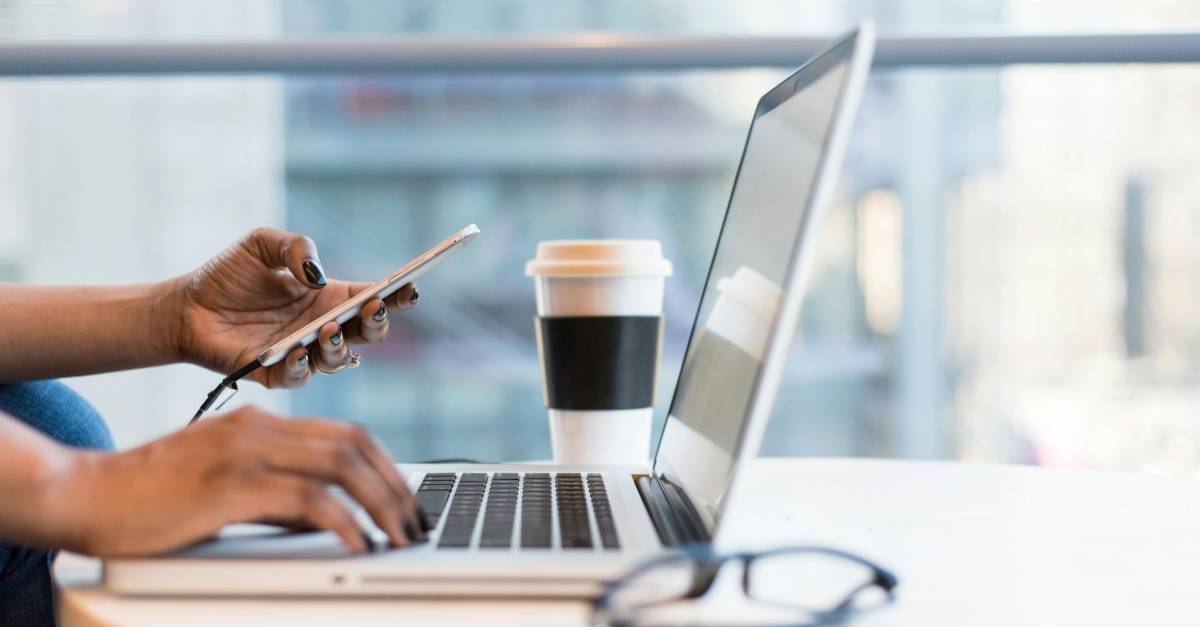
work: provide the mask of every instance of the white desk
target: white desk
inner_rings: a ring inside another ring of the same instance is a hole
[[[840,546],[878,560],[900,576],[897,604],[854,624],[879,625],[1123,625],[1193,624],[1200,619],[1200,596],[1194,592],[1200,565],[1200,482],[1091,471],[1062,471],[1003,466],[836,459],[764,459],[753,463],[727,517],[728,546],[753,547],[784,543],[814,543]],[[65,555],[57,567],[63,625],[356,624],[581,624],[589,615],[585,604],[572,602],[350,600],[137,600],[111,597],[98,588],[99,569],[94,561]]]

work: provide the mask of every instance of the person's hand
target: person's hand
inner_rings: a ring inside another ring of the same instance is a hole
[[[118,453],[78,452],[79,459],[47,489],[56,494],[52,501],[67,509],[54,516],[65,529],[63,547],[92,555],[115,556],[146,555],[170,550],[215,535],[224,525],[242,522],[264,522],[334,531],[352,551],[363,552],[369,549],[350,511],[328,490],[330,485],[340,486],[368,512],[378,527],[386,533],[394,546],[404,546],[425,536],[415,499],[388,455],[363,428],[343,423],[311,419],[286,419],[249,407],[207,420],[141,447]]]
[[[179,313],[179,327],[174,331],[179,358],[226,374],[254,360],[259,352],[368,287],[371,284],[326,280],[313,240],[300,235],[262,227],[251,232],[197,270],[175,281],[170,291]],[[410,309],[420,296],[416,288],[409,283],[384,301],[373,299],[364,305],[360,316],[341,327],[333,321],[321,327],[317,342],[307,348],[296,348],[282,361],[249,377],[270,388],[295,387],[305,384],[318,366],[327,371],[338,369],[349,361],[349,344],[380,342],[388,333],[390,311]]]

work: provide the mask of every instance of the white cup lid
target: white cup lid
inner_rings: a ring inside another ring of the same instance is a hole
[[[660,243],[655,240],[557,240],[538,243],[536,256],[525,265],[526,276],[567,277],[654,276],[666,277],[672,275],[672,264],[663,257]]]
[[[779,286],[751,268],[744,266],[740,266],[731,277],[721,278],[716,285],[719,292],[743,304],[765,321],[772,322],[775,318],[783,293]]]

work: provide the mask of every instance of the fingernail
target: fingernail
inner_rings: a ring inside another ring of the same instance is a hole
[[[403,522],[403,529],[407,537],[414,540],[417,539],[417,534],[410,520],[406,519]]]
[[[419,521],[421,528],[424,533],[428,533],[431,529],[426,512],[418,503],[417,505],[418,521]]]
[[[298,368],[303,369],[307,369],[309,364],[309,358],[307,354],[303,354],[300,358],[299,357],[296,363]]]
[[[420,296],[419,290],[415,287],[414,287],[412,296],[409,303],[415,303],[419,300]]]
[[[327,281],[323,270],[318,261],[313,258],[306,258],[302,264],[305,275],[309,282],[319,287],[325,286]]]
[[[376,322],[382,322],[386,318],[387,312],[385,305],[381,303],[377,311],[372,317]]]
[[[338,346],[342,343],[343,339],[343,332],[339,329],[334,335],[330,337],[330,343],[334,346]]]

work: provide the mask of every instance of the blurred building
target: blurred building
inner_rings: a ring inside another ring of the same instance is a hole
[[[519,271],[539,239],[569,237],[649,237],[660,239],[679,270],[668,294],[666,368],[658,398],[669,399],[754,102],[784,72],[747,70],[702,77],[581,73],[576,75],[367,77],[339,80],[291,81],[287,89],[286,130],[288,225],[318,237],[326,263],[369,276],[378,275],[469,221],[479,222],[485,230],[479,249],[426,279],[428,297],[398,328],[412,336],[378,354],[350,394],[319,385],[294,393],[296,410],[353,417],[371,423],[405,459],[463,454],[484,459],[546,457],[548,444],[532,338],[533,286]],[[839,207],[829,226],[795,355],[766,452],[943,455],[953,447],[944,423],[947,386],[940,356],[927,357],[928,340],[894,342],[868,325],[859,269],[860,228],[873,228],[900,207],[861,204],[877,189],[898,189],[921,210],[912,241],[923,250],[942,246],[942,187],[994,161],[997,81],[992,73],[954,80],[960,90],[945,90],[943,77],[882,77],[873,84],[863,118],[874,122],[859,135]],[[802,11],[784,2],[730,9],[728,5],[564,2],[547,12],[545,3],[477,2],[466,13],[460,4],[414,1],[375,5],[315,2],[285,4],[284,27],[296,36],[513,36],[590,31],[677,33],[745,30],[762,23],[804,31],[852,22],[852,8]],[[940,300],[940,256],[917,267],[928,275],[913,295]],[[928,338],[940,330],[941,318],[907,326],[900,337]],[[912,430],[889,429],[897,411],[920,417]],[[903,144],[926,151],[920,159],[894,159],[890,149]],[[902,264],[897,244],[891,257],[872,259],[891,279],[902,278],[885,266]],[[888,4],[888,26],[920,18]],[[905,125],[886,124],[889,114],[911,121]],[[874,234],[898,239],[901,229]],[[858,210],[873,212],[863,225]]]

